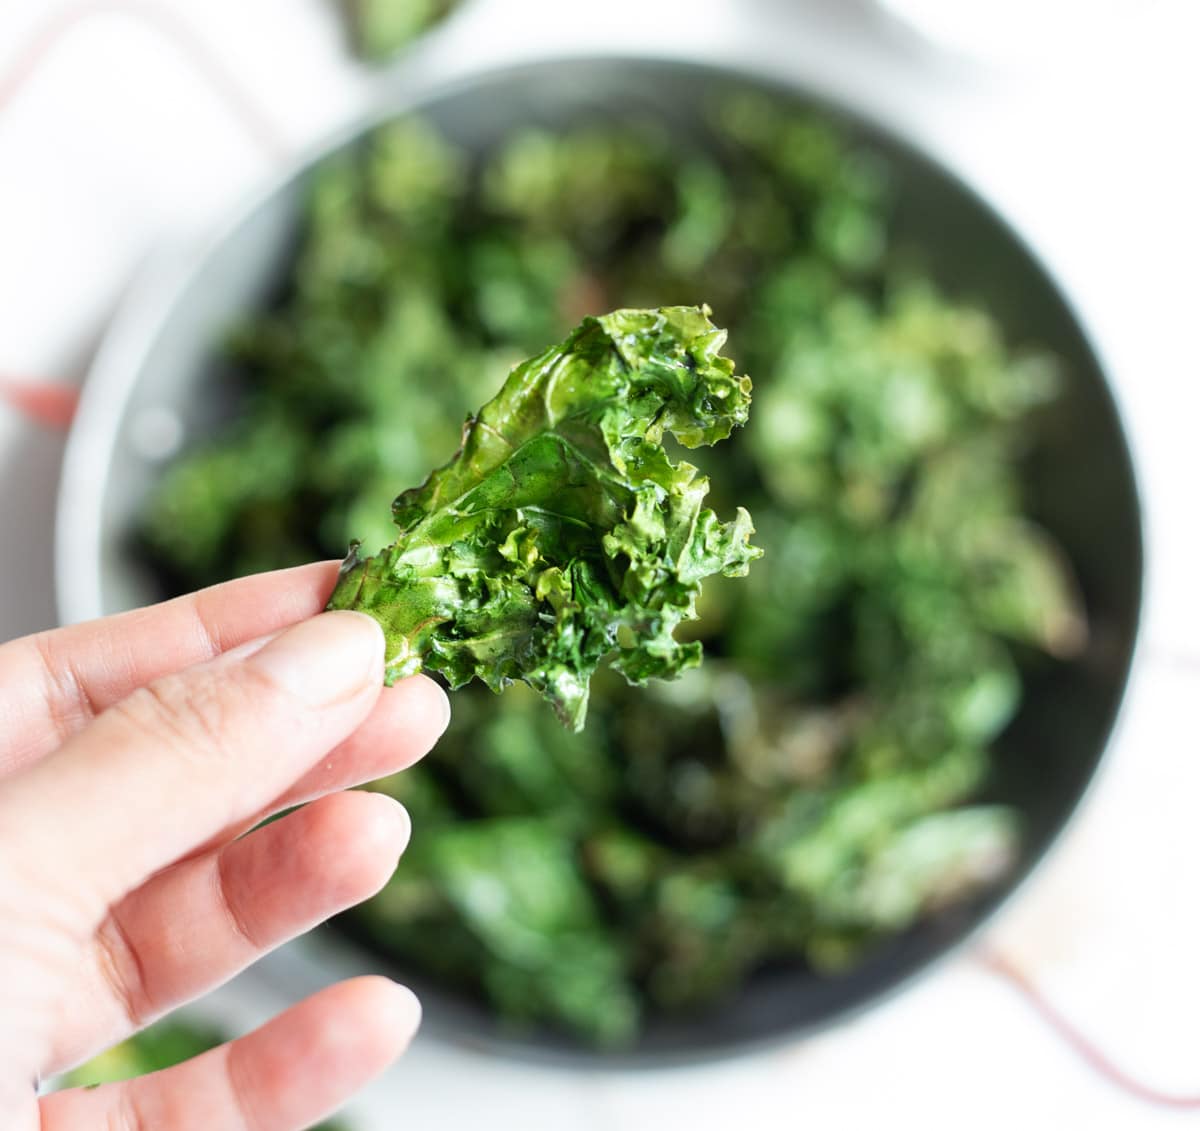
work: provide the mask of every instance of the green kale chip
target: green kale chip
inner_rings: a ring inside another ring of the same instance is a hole
[[[478,677],[496,692],[522,679],[551,703],[562,722],[578,732],[585,723],[590,677],[605,656],[630,683],[640,686],[652,677],[669,678],[701,662],[702,644],[674,638],[679,622],[695,618],[700,582],[711,575],[742,576],[761,551],[750,545],[751,519],[743,508],[727,523],[702,505],[710,484],[690,463],[673,461],[662,443],[667,432],[688,449],[723,440],[748,418],[751,385],[720,352],[727,334],[710,323],[707,308],[671,307],[655,310],[624,310],[586,319],[561,343],[514,367],[499,394],[466,422],[459,452],[420,486],[403,492],[392,505],[399,538],[373,557],[352,544],[328,607],[364,611],[381,622],[387,642],[386,678],[389,683],[424,669],[441,673],[455,689]]]

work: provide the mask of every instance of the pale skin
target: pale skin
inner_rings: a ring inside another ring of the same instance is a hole
[[[15,1131],[216,1131],[292,1131],[322,1119],[401,1054],[416,1031],[421,1011],[411,992],[383,977],[360,978],[328,987],[249,1034],[173,1069],[123,1083],[36,1097],[34,1083],[79,1062],[226,980],[265,952],[380,889],[409,840],[409,818],[393,799],[349,787],[398,771],[424,755],[450,719],[446,696],[421,675],[382,690],[383,642],[377,624],[358,613],[320,613],[337,568],[325,563],[237,581],[151,608],[0,645],[0,1112]],[[251,832],[263,817],[301,803],[303,808]]]

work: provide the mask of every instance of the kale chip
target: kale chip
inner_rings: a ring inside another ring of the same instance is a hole
[[[371,557],[352,544],[328,607],[362,611],[376,618],[385,630],[387,683],[424,669],[441,673],[455,689],[478,677],[496,692],[521,678],[550,702],[563,723],[578,731],[585,723],[590,678],[604,657],[633,685],[675,676],[702,661],[702,644],[674,638],[680,621],[694,619],[701,580],[714,574],[742,576],[761,551],[748,543],[754,527],[743,507],[725,524],[703,505],[709,483],[689,462],[673,462],[662,443],[666,432],[687,448],[716,443],[748,419],[751,385],[720,352],[726,333],[712,325],[706,308],[672,307],[656,310],[624,310],[586,319],[566,339],[513,368],[500,393],[466,422],[459,452],[420,486],[403,492],[392,505],[398,540]]]

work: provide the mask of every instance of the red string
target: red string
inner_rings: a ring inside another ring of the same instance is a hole
[[[261,111],[235,76],[185,21],[173,12],[142,0],[88,0],[61,10],[45,22],[19,54],[16,61],[0,79],[0,113],[13,100],[44,60],[71,30],[95,15],[114,13],[124,15],[142,23],[171,42],[230,109],[257,143],[273,157],[284,155],[289,148],[274,125]]]
[[[1183,1095],[1164,1092],[1137,1079],[1120,1067],[1091,1039],[1062,1014],[1042,993],[1030,977],[1003,955],[987,947],[976,950],[976,957],[984,967],[1004,981],[1020,995],[1040,1019],[1081,1058],[1088,1067],[1112,1086],[1147,1104],[1179,1110],[1200,1110],[1200,1095]]]
[[[77,408],[80,394],[79,388],[74,384],[59,382],[9,379],[0,376],[0,397],[28,418],[53,429],[65,431],[69,428]]]

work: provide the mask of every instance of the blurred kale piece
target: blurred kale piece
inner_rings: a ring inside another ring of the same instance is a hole
[[[890,239],[888,167],[818,118],[755,95],[734,94],[713,104],[709,137],[670,133],[653,120],[520,131],[486,155],[467,157],[412,119],[394,123],[317,172],[291,293],[239,334],[244,404],[227,431],[170,469],[145,518],[153,562],[185,587],[300,559],[341,556],[352,534],[381,546],[394,536],[385,515],[396,483],[415,482],[456,446],[463,417],[491,394],[487,374],[529,356],[589,313],[616,307],[711,302],[730,328],[757,397],[753,420],[720,446],[690,455],[712,479],[711,505],[720,513],[742,503],[753,513],[764,557],[744,580],[709,579],[680,637],[704,642],[705,665],[633,693],[602,667],[593,680],[587,730],[567,734],[521,684],[496,699],[477,683],[454,694],[455,721],[433,757],[381,785],[409,805],[419,833],[391,884],[351,922],[396,958],[487,999],[515,1022],[550,1021],[598,1042],[631,1040],[645,1011],[697,1009],[731,992],[757,967],[782,960],[845,968],[918,917],[983,889],[1012,862],[1020,833],[1012,813],[977,802],[993,761],[990,746],[1020,706],[1024,671],[1078,652],[1087,629],[1070,570],[1055,542],[1027,516],[1019,468],[1060,379],[1053,357],[1009,344],[988,312],[944,294]]]
[[[361,554],[356,541],[343,564],[328,607],[363,611],[381,622],[386,640],[385,682],[424,671],[439,672],[455,690],[477,677],[497,693],[521,678],[551,703],[563,724],[580,731],[584,726],[590,679],[603,658],[636,687],[653,677],[670,678],[701,662],[701,644],[674,638],[679,623],[692,619],[703,578],[743,576],[760,551],[749,545],[750,517],[743,508],[726,524],[702,504],[710,486],[691,463],[673,462],[663,446],[664,434],[690,448],[719,442],[747,420],[751,385],[720,352],[726,336],[699,307],[674,307],[657,310],[622,310],[586,319],[563,341],[513,368],[499,393],[467,420],[458,452],[419,486],[404,491],[391,506],[397,539],[372,557]]]
[[[363,58],[371,62],[385,62],[425,31],[443,19],[457,6],[458,0],[340,0],[354,50]]]
[[[227,1040],[229,1036],[211,1025],[178,1014],[157,1022],[60,1077],[58,1083],[63,1088],[86,1087],[115,1082],[166,1069],[206,1052]],[[317,1126],[313,1131],[345,1131],[342,1122],[326,1121]]]

